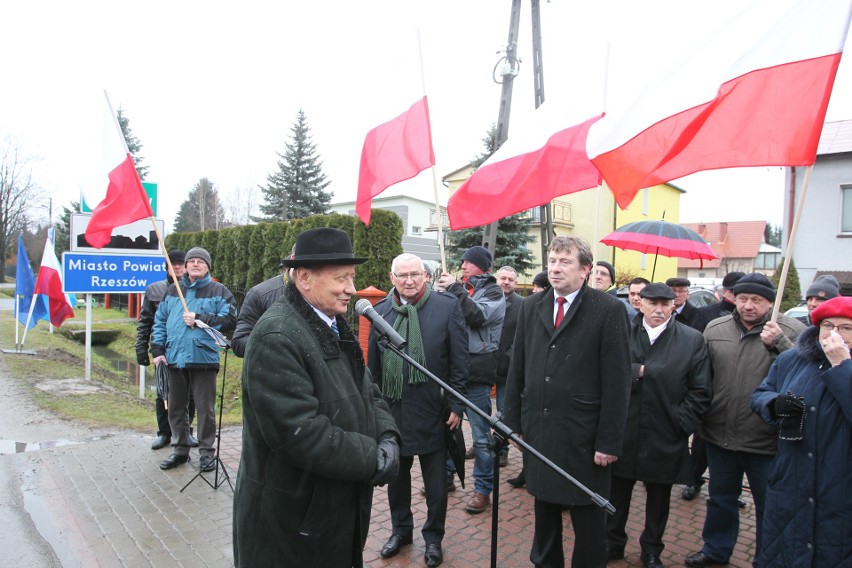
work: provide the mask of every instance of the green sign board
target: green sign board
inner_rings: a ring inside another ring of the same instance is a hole
[[[158,184],[156,183],[143,181],[142,184],[148,196],[151,207],[155,217],[158,215]],[[92,209],[85,201],[85,200],[81,195],[81,213],[91,213]]]

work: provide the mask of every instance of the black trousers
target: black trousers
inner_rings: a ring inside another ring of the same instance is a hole
[[[703,481],[703,474],[707,471],[708,465],[707,451],[706,444],[698,431],[693,434],[690,452],[693,466],[694,485],[700,485]]]
[[[447,510],[446,451],[442,449],[435,452],[418,455],[426,493],[427,517],[422,531],[425,543],[441,543],[444,536]],[[392,533],[404,535],[413,533],[413,517],[411,509],[411,472],[414,456],[401,456],[399,474],[395,481],[388,483],[388,496],[392,522]]]
[[[639,539],[642,552],[659,556],[664,549],[662,538],[666,528],[669,513],[672,484],[649,483],[644,483],[646,491],[645,524],[644,529]],[[628,518],[632,494],[636,481],[613,476],[611,485],[610,501],[617,511],[607,519],[607,536],[609,549],[624,549],[627,542],[627,537],[625,529]]]
[[[606,566],[606,512],[597,505],[569,506],[572,525],[574,529],[574,548],[571,564],[572,568],[602,568]],[[564,568],[565,564],[562,535],[562,513],[566,506],[550,503],[535,499],[534,507],[535,513],[535,530],[530,559],[534,566],[545,568]]]

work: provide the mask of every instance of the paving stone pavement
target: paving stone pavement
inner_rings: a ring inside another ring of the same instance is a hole
[[[181,493],[181,488],[197,473],[198,453],[193,449],[191,463],[169,471],[161,471],[157,464],[169,454],[169,450],[150,451],[151,436],[122,433],[109,437],[56,448],[1,456],[17,472],[27,509],[42,536],[49,543],[62,566],[98,567],[197,566],[224,567],[233,565],[231,533],[232,491],[226,482],[215,490],[198,478]],[[491,506],[486,513],[472,516],[463,510],[472,490],[472,461],[467,461],[467,488],[450,493],[444,551],[446,567],[490,566],[491,530]],[[518,474],[521,464],[520,453],[512,448],[508,466],[501,470],[497,565],[503,567],[530,566],[528,558],[534,518],[531,497],[525,490],[512,488],[504,480]],[[386,488],[376,488],[370,534],[364,554],[367,568],[422,566],[425,545],[420,532],[426,514],[425,499],[418,492],[423,483],[415,460],[412,504],[415,522],[414,542],[393,559],[383,560],[378,553],[391,532]],[[682,566],[685,556],[700,549],[706,494],[706,484],[700,497],[690,503],[680,499],[681,486],[673,487],[671,512],[662,561],[668,566]],[[617,568],[640,566],[638,538],[643,526],[644,489],[637,483],[627,529],[629,538],[625,560],[610,563]],[[736,568],[751,566],[754,538],[753,507],[750,494],[744,494],[748,505],[742,510],[740,538],[730,565]],[[240,458],[241,428],[223,429],[220,456],[234,482]],[[570,557],[573,536],[566,529],[565,552]],[[213,483],[214,473],[204,474]],[[571,523],[566,512],[566,527]]]

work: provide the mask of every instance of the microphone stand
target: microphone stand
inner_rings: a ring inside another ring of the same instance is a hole
[[[533,447],[513,433],[511,429],[498,418],[487,414],[458,392],[433,374],[427,369],[397,347],[382,334],[381,341],[385,348],[391,350],[412,366],[417,369],[447,392],[459,400],[469,409],[473,411],[488,422],[493,434],[488,446],[492,453],[496,464],[500,453],[508,440],[511,440],[526,452],[536,457],[559,475],[588,495],[594,503],[610,514],[615,512],[614,506],[606,499],[587,487]],[[492,514],[491,568],[496,568],[499,501],[499,466],[495,464],[493,477],[494,481],[493,493]],[[382,333],[379,329],[375,328],[377,332]]]

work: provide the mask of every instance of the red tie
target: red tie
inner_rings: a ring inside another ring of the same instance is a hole
[[[554,326],[557,330],[563,320],[564,314],[564,304],[566,303],[567,299],[561,296],[557,296],[556,300],[558,305],[555,317],[555,322]]]

